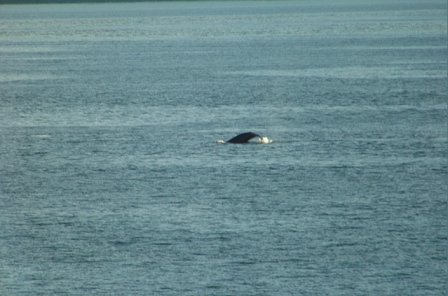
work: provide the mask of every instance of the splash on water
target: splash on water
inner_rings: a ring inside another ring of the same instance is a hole
[[[273,141],[274,140],[270,140],[266,137],[261,137],[260,139],[259,137],[256,143],[259,144],[263,144],[272,143]]]
[[[255,142],[251,142],[249,141],[248,143],[265,144],[271,143],[274,141],[269,139],[266,137],[258,137],[258,140]],[[225,141],[223,140],[218,140],[214,143],[224,144],[228,142]]]

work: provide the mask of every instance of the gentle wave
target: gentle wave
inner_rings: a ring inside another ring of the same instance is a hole
[[[227,72],[226,74],[234,75],[255,76],[268,76],[279,77],[283,76],[302,77],[342,78],[349,79],[384,79],[407,78],[447,78],[447,72],[444,70],[419,70],[407,69],[400,67],[392,67],[389,66],[385,67],[350,67],[328,68],[301,69],[293,70],[271,70],[267,69],[265,70],[243,71]]]

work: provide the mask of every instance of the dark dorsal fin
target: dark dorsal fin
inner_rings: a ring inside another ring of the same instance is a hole
[[[233,143],[246,143],[251,139],[255,137],[260,137],[261,139],[261,136],[257,134],[250,132],[246,132],[248,133],[244,133],[240,134],[229,140],[226,142]]]

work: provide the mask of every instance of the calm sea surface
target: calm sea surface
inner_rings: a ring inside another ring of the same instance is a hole
[[[447,5],[445,0],[339,1],[207,2],[0,6],[0,295],[447,295]],[[268,144],[217,144],[247,130],[274,140]]]

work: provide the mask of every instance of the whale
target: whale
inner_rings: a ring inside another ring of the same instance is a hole
[[[251,132],[247,132],[238,135],[227,141],[227,143],[246,143],[251,139],[257,137],[258,137],[261,139],[263,139],[263,137],[257,134]]]

